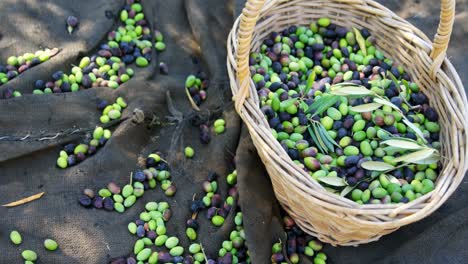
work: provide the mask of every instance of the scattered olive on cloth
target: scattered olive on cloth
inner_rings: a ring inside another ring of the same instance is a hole
[[[136,1],[132,3],[124,6],[120,13],[120,20],[124,25],[119,26],[117,30],[114,30],[108,33],[107,42],[101,45],[96,55],[82,57],[78,65],[72,67],[71,73],[67,74],[62,71],[58,71],[53,74],[51,80],[36,80],[35,85],[34,94],[47,94],[54,93],[73,92],[94,87],[108,87],[116,89],[123,83],[127,82],[134,74],[134,70],[128,67],[130,64],[135,63],[137,67],[147,67],[152,59],[152,53],[153,41],[150,28],[143,12],[142,5]],[[155,49],[159,52],[165,51],[165,46],[161,32],[155,35]],[[67,30],[71,33],[78,24],[78,18],[71,16],[67,20]]]
[[[126,209],[132,207],[136,202],[138,198],[142,197],[147,190],[151,189],[155,189],[159,181],[161,188],[168,197],[174,196],[176,192],[176,188],[170,179],[171,175],[169,165],[161,158],[159,154],[153,153],[148,155],[145,162],[147,168],[143,170],[137,170],[131,173],[131,177],[130,182],[122,187],[118,186],[115,182],[110,182],[106,188],[102,188],[96,193],[91,189],[84,189],[83,194],[78,197],[79,204],[87,208],[104,209],[108,211],[115,211],[120,213],[124,213]]]

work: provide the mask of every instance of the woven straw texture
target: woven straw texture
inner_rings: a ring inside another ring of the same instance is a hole
[[[272,181],[276,197],[285,209],[305,231],[325,242],[334,245],[356,245],[378,240],[381,236],[391,233],[400,227],[422,219],[436,210],[450,197],[462,180],[467,169],[468,116],[466,95],[458,74],[446,56],[446,52],[454,20],[455,0],[443,0],[441,7],[441,20],[433,43],[419,30],[383,6],[371,0],[295,0],[291,1],[277,0],[248,0],[242,14],[237,19],[229,36],[227,66],[237,111],[247,125],[254,143]],[[271,31],[279,31],[291,25],[307,25],[321,17],[328,17],[336,24],[349,28],[368,28],[377,41],[376,45],[385,55],[401,64],[409,72],[413,79],[424,90],[440,117],[442,151],[442,169],[437,181],[435,190],[407,204],[361,205],[327,191],[304,171],[293,163],[279,143],[271,134],[269,125],[259,107],[259,101],[254,84],[250,77],[248,59],[250,51],[258,51],[262,42]]]

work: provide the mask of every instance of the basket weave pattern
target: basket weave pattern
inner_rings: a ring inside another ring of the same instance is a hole
[[[468,115],[467,100],[462,83],[454,68],[445,56],[454,20],[455,0],[442,0],[441,21],[433,43],[419,30],[383,6],[371,0],[294,0],[290,1],[278,0],[248,0],[241,16],[237,19],[229,36],[227,66],[237,111],[245,122],[260,156],[270,176],[276,197],[286,210],[305,231],[325,242],[335,245],[356,245],[377,240],[383,235],[393,232],[400,227],[422,219],[440,207],[455,190],[462,180],[467,169]],[[248,62],[250,52],[259,50],[263,40],[273,31],[279,31],[291,25],[307,25],[321,17],[329,17],[333,23],[349,28],[368,28],[377,41],[376,45],[385,55],[401,64],[423,90],[440,117],[442,151],[442,170],[437,180],[435,190],[407,204],[372,204],[360,205],[350,200],[328,192],[293,162],[271,133],[269,125],[259,107],[259,100],[255,86],[251,79]]]

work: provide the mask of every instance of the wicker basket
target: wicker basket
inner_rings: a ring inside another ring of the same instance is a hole
[[[403,226],[419,220],[429,215],[442,205],[455,190],[462,180],[467,169],[467,127],[468,105],[463,86],[454,68],[445,56],[454,20],[455,0],[442,0],[441,19],[437,34],[433,43],[419,30],[381,5],[371,0],[294,0],[290,1],[278,0],[248,0],[240,16],[235,22],[228,39],[228,52],[227,65],[233,94],[237,110],[247,126],[258,152],[270,175],[276,196],[286,210],[305,231],[325,242],[335,245],[356,245],[378,240],[382,236],[390,233]],[[271,134],[269,125],[259,107],[259,101],[254,84],[250,77],[248,61],[250,52],[259,50],[263,39],[272,31],[279,31],[290,25],[306,25],[324,16],[329,17],[336,24],[347,27],[368,28],[377,40],[377,45],[386,55],[404,66],[419,86],[424,90],[440,117],[443,167],[437,181],[435,190],[407,204],[361,205],[327,191],[291,160],[280,144]]]

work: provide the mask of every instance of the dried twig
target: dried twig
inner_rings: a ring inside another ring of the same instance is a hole
[[[193,109],[197,111],[200,111],[200,109],[193,100],[187,88],[186,90],[185,88],[186,94],[190,102]]]
[[[203,255],[205,259],[206,263],[208,263],[208,260],[205,252],[202,244],[200,242],[200,245]]]
[[[45,193],[46,192],[42,192],[37,194],[36,194],[19,200],[14,202],[3,205],[1,206],[8,207],[13,207],[27,203],[38,199],[42,197]]]

